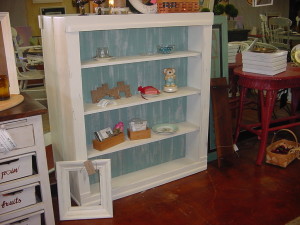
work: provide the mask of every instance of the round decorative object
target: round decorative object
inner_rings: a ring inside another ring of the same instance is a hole
[[[299,44],[295,46],[294,46],[291,51],[291,58],[294,63],[298,66],[300,66],[300,44]]]
[[[153,125],[152,129],[155,133],[160,134],[172,134],[178,131],[178,126],[174,124],[159,124],[154,126]]]
[[[129,1],[136,10],[144,14],[153,14],[157,13],[157,4],[151,5],[147,5],[143,4],[141,0],[129,0]]]

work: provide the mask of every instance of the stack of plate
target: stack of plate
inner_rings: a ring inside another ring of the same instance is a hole
[[[286,70],[287,64],[287,53],[289,52],[282,50],[277,50],[274,52],[256,52],[248,51],[242,52],[243,70],[245,72],[249,72],[262,74],[267,75],[274,75],[282,72]]]
[[[295,46],[294,46],[291,51],[291,58],[294,63],[298,66],[300,66],[300,44],[299,44]]]
[[[236,61],[236,55],[239,49],[239,45],[234,44],[230,44],[229,42],[228,47],[228,63],[235,63]]]

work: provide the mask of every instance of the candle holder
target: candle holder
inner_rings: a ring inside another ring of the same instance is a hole
[[[80,12],[80,16],[84,16],[88,14],[85,13],[85,4],[86,4],[90,1],[88,0],[77,0],[77,2],[76,2],[79,7]]]
[[[97,15],[101,15],[102,13],[102,11],[100,5],[106,1],[104,0],[94,0],[93,2],[99,6],[95,8],[96,13]]]
[[[111,8],[110,13],[111,14],[116,14],[114,15],[121,14],[128,14],[129,10],[129,8],[127,7],[122,8],[116,7],[115,8]]]

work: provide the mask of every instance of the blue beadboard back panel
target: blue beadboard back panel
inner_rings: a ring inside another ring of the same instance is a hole
[[[183,98],[174,99],[142,105],[105,112],[94,114],[85,115],[86,137],[86,141],[88,145],[92,145],[92,140],[95,139],[94,135],[94,131],[98,131],[107,127],[112,127],[121,120],[125,125],[124,130],[127,130],[129,121],[134,118],[140,118],[148,121],[150,129],[154,124],[169,123],[176,123],[186,121],[186,97],[181,97]],[[113,176],[120,176],[120,175],[142,169],[165,162],[184,157],[185,153],[185,135],[178,137],[137,147],[123,151],[106,155],[100,158],[108,158],[112,160],[112,172]],[[138,164],[143,161],[142,165]],[[144,157],[142,161],[140,157]],[[127,161],[131,163],[124,163]]]
[[[109,127],[113,128],[119,121],[123,122],[125,126],[125,130],[127,130],[128,124],[131,119],[138,118],[142,119],[147,121],[150,128],[156,124],[167,123],[177,123],[186,121],[186,96],[181,98],[173,99],[136,106],[103,112],[102,113],[90,114],[85,116],[86,137],[86,141],[88,145],[92,145],[92,140],[95,139],[94,132]]]
[[[137,90],[138,86],[153,86],[161,90],[165,84],[163,70],[165,68],[175,68],[177,77],[176,84],[180,87],[187,85],[187,58],[181,59],[170,59],[166,60],[145,62],[111,66],[100,67],[94,68],[82,69],[82,77],[83,99],[85,103],[91,103],[91,90],[95,90],[99,87],[106,83],[107,83],[110,89],[116,86],[118,81],[123,81],[127,84],[130,84],[131,95],[139,94]],[[123,94],[121,92],[121,97]]]
[[[128,149],[122,151],[101,156],[101,157],[94,158],[91,160],[98,159],[111,159],[112,177],[120,176],[125,174],[143,169],[163,163],[177,159],[185,157],[185,135],[177,137],[168,139],[150,144]]]
[[[156,53],[156,46],[159,44],[174,44],[177,50],[187,50],[187,27],[172,27],[168,28],[155,28],[101,31],[85,32],[80,32],[81,60],[88,60],[95,56],[96,47],[109,47],[110,55],[115,57],[137,55],[142,55],[148,53]],[[176,82],[179,87],[187,85],[187,58],[181,59],[171,59],[119,65],[94,68],[82,69],[82,79],[83,97],[85,103],[91,103],[91,96],[90,91],[95,89],[106,82],[110,88],[115,87],[118,81],[123,81],[127,84],[130,84],[131,94],[138,94],[137,89],[138,86],[153,86],[161,90],[164,84],[164,78],[163,69],[171,67],[176,69],[177,78]],[[134,118],[140,118],[148,121],[149,127],[162,123],[176,123],[186,121],[186,97],[174,99],[115,110],[85,116],[86,138],[87,145],[91,145],[94,138],[94,132],[107,127],[112,127],[120,121],[124,122],[126,131],[129,121]],[[112,160],[112,176],[114,177],[177,159],[185,156],[185,134],[178,137],[124,150],[119,152],[104,155],[97,158],[108,158]]]
[[[111,56],[115,56],[115,57],[136,55],[156,52],[157,45],[162,44],[172,44],[176,46],[176,50],[187,50],[187,27],[170,27],[166,28],[145,28],[127,29],[96,31],[80,32],[80,50],[81,60],[88,60],[94,57],[96,52],[96,47],[108,47]]]

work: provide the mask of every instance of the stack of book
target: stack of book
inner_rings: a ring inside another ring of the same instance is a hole
[[[242,53],[243,71],[245,72],[249,72],[262,74],[267,75],[275,75],[282,72],[286,70],[287,64],[287,53],[289,52],[282,50],[277,50],[276,52],[270,53],[264,53],[247,51],[243,52]]]
[[[236,61],[236,55],[239,49],[239,45],[234,44],[230,44],[229,42],[228,47],[228,63],[235,63]]]

